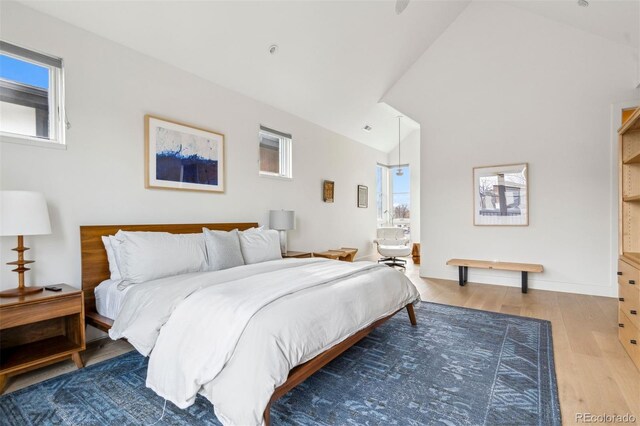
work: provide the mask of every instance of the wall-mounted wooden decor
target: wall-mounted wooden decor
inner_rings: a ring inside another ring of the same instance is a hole
[[[323,183],[323,201],[329,203],[333,203],[334,201],[334,181],[324,180]]]

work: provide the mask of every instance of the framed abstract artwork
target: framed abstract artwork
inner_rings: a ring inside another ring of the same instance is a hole
[[[485,167],[477,167],[473,169],[474,201],[474,225],[529,226],[528,181],[528,163],[520,164],[504,165]]]
[[[364,185],[358,185],[357,188],[357,204],[358,208],[368,208],[368,187]]]
[[[145,115],[145,187],[196,191],[223,192],[225,187],[224,135],[210,130],[194,127],[186,124],[149,115]]]
[[[335,187],[334,181],[324,180],[323,183],[323,201],[327,203],[333,203],[334,201],[334,185]]]

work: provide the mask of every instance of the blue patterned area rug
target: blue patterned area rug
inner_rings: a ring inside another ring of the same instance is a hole
[[[424,302],[416,310],[419,327],[411,327],[406,312],[401,312],[313,376],[275,403],[271,412],[274,425],[561,425],[561,419],[555,373],[550,322]],[[0,397],[0,424],[15,425],[151,425],[160,418],[165,401],[145,387],[147,360],[134,351],[76,372],[69,373]],[[168,402],[164,418],[155,425],[219,425],[208,402],[201,396],[188,410],[181,410]]]

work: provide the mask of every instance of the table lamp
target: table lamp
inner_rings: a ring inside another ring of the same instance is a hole
[[[279,231],[281,252],[284,256],[287,252],[287,235],[286,231],[289,230],[295,229],[295,212],[291,210],[270,210],[270,228]]]
[[[0,292],[0,297],[18,297],[43,291],[43,287],[25,286],[24,279],[24,273],[30,269],[24,266],[35,261],[24,260],[24,252],[30,248],[24,247],[24,235],[42,235],[51,233],[49,217],[45,198],[42,193],[27,191],[0,191],[0,236],[17,236],[17,247],[11,250],[18,252],[18,260],[6,264],[18,266],[13,271],[18,273],[18,287]]]

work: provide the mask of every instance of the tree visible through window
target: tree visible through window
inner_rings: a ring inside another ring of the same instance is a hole
[[[376,198],[377,216],[379,225],[401,225],[408,228],[410,217],[410,167],[406,165],[400,167],[394,166],[389,166],[378,164],[376,170]],[[399,175],[397,173],[399,169],[403,172]]]
[[[392,197],[393,219],[410,219],[410,171],[408,166],[404,166],[400,167],[394,167],[390,168]],[[399,176],[398,170],[403,171]]]

